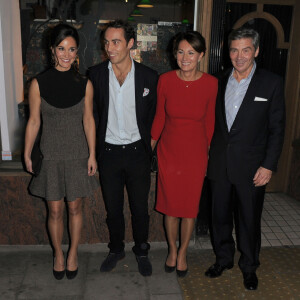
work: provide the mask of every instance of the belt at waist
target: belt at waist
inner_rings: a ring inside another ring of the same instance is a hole
[[[108,149],[114,150],[112,149],[124,150],[137,149],[141,147],[144,147],[142,140],[141,139],[137,141],[129,144],[118,145],[116,144],[111,144],[106,142],[104,143],[105,149],[110,150]]]

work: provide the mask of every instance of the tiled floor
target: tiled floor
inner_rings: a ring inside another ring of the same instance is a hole
[[[300,245],[300,202],[293,199],[286,195],[274,193],[266,194],[261,227],[262,225],[262,246],[283,246]]]
[[[278,193],[266,193],[261,225],[262,233],[262,247],[281,246],[300,246],[300,202],[284,194]],[[196,237],[195,242],[195,247],[198,249],[212,249],[211,243],[209,237]]]

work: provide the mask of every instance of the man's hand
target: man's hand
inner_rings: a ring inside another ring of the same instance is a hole
[[[253,179],[253,182],[256,187],[266,185],[270,180],[272,176],[272,171],[262,167],[259,167],[259,168],[256,173]]]

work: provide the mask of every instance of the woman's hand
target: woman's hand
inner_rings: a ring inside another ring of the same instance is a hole
[[[157,143],[157,141],[152,139],[151,140],[151,145],[152,151],[153,151]]]
[[[86,87],[85,102],[83,116],[83,122],[84,130],[88,145],[90,155],[88,161],[88,176],[92,176],[95,175],[97,168],[97,162],[95,156],[96,156],[95,151],[96,138],[95,123],[93,115],[93,88],[92,84],[89,79]]]
[[[91,176],[95,175],[97,168],[97,162],[94,156],[90,156],[88,160],[88,176]]]
[[[26,170],[31,173],[33,173],[32,166],[32,162],[31,158],[27,157],[24,157],[25,167],[26,165]]]

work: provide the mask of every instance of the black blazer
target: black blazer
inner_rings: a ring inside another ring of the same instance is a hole
[[[135,67],[135,94],[136,114],[138,129],[147,151],[151,154],[151,144],[150,146],[151,137],[150,132],[156,109],[157,91],[157,85],[158,77],[157,72],[146,66],[134,61]],[[107,126],[108,117],[109,95],[109,74],[108,65],[109,61],[104,62],[92,67],[89,70],[89,76],[94,88],[94,114],[97,132],[97,158],[99,158],[103,152]],[[149,92],[147,95],[147,88]]]
[[[216,105],[216,118],[215,129],[210,148],[208,168],[207,174],[209,179],[218,181],[227,176],[232,183],[238,183],[252,180],[257,170],[261,166],[272,171],[276,171],[279,158],[282,149],[284,137],[285,117],[285,110],[283,86],[282,79],[278,76],[265,70],[257,68],[254,73],[242,103],[230,131],[228,133],[225,111],[225,92],[227,83],[232,69],[225,71],[219,78],[219,87]]]

